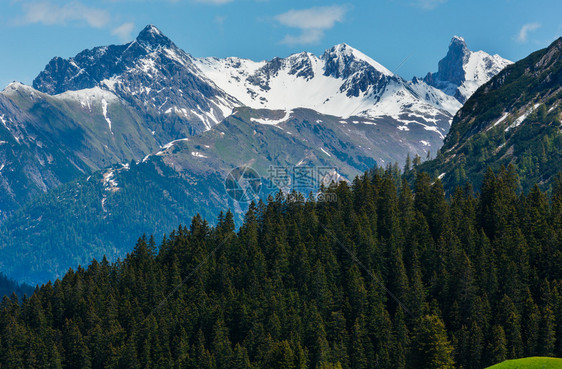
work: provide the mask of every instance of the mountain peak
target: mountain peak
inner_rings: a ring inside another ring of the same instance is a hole
[[[454,59],[458,62],[462,62],[471,52],[468,48],[464,38],[458,36],[454,36],[451,40],[449,46],[447,57],[452,60]]]
[[[438,73],[435,75],[428,74],[425,81],[431,84],[433,78],[437,77],[439,80],[447,82],[459,87],[465,80],[465,72],[463,67],[470,56],[471,52],[468,48],[464,39],[459,36],[454,36],[451,40],[448,51],[445,57],[438,62]]]
[[[355,49],[345,43],[339,43],[341,44],[337,44],[332,47],[331,50],[337,51],[341,51],[342,52],[346,50],[353,50]]]
[[[455,35],[451,40],[449,46],[450,48],[456,46],[461,46],[465,48],[467,48],[467,46],[464,38],[460,36]]]
[[[330,54],[343,55],[363,60],[363,59],[368,58],[367,56],[358,50],[351,46],[345,43],[340,43],[327,50],[326,49],[325,55],[326,53]]]
[[[483,51],[474,52],[469,49],[463,37],[457,36],[453,36],[449,44],[448,52],[444,58],[438,62],[438,73],[428,73],[424,79],[425,82],[432,86],[440,89],[447,94],[453,96],[462,103],[481,85],[488,81],[489,79],[511,62],[496,55],[492,56]]]
[[[328,71],[326,73],[334,76],[339,79],[343,72],[343,77],[347,77],[352,70],[348,70],[346,73],[344,70],[349,68],[354,62],[363,62],[368,64],[375,68],[380,73],[387,76],[393,76],[392,72],[379,63],[355,48],[345,43],[340,43],[325,51],[322,57],[328,64],[336,65],[339,71],[334,74]]]
[[[24,84],[18,81],[14,81],[10,83],[2,90],[3,95],[4,94],[8,94],[8,95],[17,93],[21,93],[32,94],[37,91],[32,87]]]
[[[151,24],[147,25],[140,33],[145,32],[162,35],[162,33],[155,25]]]
[[[139,44],[146,46],[150,48],[166,47],[170,47],[173,45],[172,41],[161,32],[155,25],[149,24],[140,32],[136,39]]]

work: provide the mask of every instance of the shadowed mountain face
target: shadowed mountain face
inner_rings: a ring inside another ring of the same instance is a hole
[[[471,51],[468,48],[465,42],[462,38],[454,37],[451,42],[446,57],[439,61],[438,65],[439,67],[436,77],[444,81],[447,81],[459,86],[466,81],[465,71],[463,67],[469,60]]]
[[[450,43],[448,52],[445,58],[439,61],[437,73],[428,73],[424,79],[426,83],[441,90],[447,94],[455,97],[459,102],[464,103],[481,85],[485,83],[512,62],[502,58],[498,55],[490,55],[482,51],[473,52],[469,50],[463,38],[454,36]]]
[[[231,113],[233,106],[240,105],[238,101],[225,93],[203,76],[201,72],[195,65],[192,57],[180,49],[157,28],[150,25],[141,31],[136,40],[124,45],[100,47],[84,51],[69,59],[54,58],[33,82],[33,87],[42,92],[50,94],[58,94],[68,91],[75,91],[87,88],[99,87],[112,92],[140,112],[165,125],[173,120],[172,115],[181,118],[184,127],[174,129],[176,134],[190,135],[199,133],[215,125]]]
[[[559,130],[562,123],[562,37],[544,49],[536,52],[506,68],[479,89],[465,104],[455,117],[450,131],[436,160],[423,164],[421,168],[440,176],[449,190],[469,180],[477,185],[483,178],[488,166],[497,169],[502,166],[513,165],[520,175],[522,188],[527,189],[536,183],[547,188],[551,186],[555,175],[562,170],[562,135]]]

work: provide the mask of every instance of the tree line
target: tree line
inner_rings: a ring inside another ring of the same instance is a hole
[[[157,244],[153,237],[141,237],[128,257],[111,264],[105,259],[68,271],[62,279],[45,284],[28,297],[6,296],[0,304],[0,368],[289,368],[355,368],[454,368],[479,369],[507,359],[538,355],[562,357],[562,177],[558,177],[552,191],[548,196],[536,186],[526,194],[517,193],[518,179],[513,168],[503,168],[497,172],[488,171],[478,194],[467,184],[446,198],[441,181],[419,172],[411,185],[393,169],[375,169],[349,183],[343,182],[325,189],[337,201],[323,202],[292,196],[289,202],[282,194],[265,203],[251,204],[241,227],[236,231],[232,213],[221,214],[216,226],[212,226],[196,215],[189,226],[181,226]]]

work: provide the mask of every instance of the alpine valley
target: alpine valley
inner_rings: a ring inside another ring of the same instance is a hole
[[[408,155],[427,157],[442,146],[454,116],[468,98],[491,78],[511,63],[498,55],[470,51],[462,38],[454,37],[436,73],[428,73],[425,78],[404,79],[347,44],[336,45],[317,57],[307,52],[260,62],[237,58],[196,58],[181,50],[157,28],[149,24],[130,44],[91,48],[69,59],[54,57],[33,82],[33,87],[13,82],[0,93],[0,222],[0,270],[19,281],[38,283],[61,275],[69,268],[106,255],[113,260],[127,254],[139,233],[162,235],[199,213],[206,219],[216,219],[222,209],[232,208],[238,221],[248,206],[228,198],[223,181],[232,168],[249,166],[265,177],[271,166],[332,168],[336,179],[347,180],[371,168],[405,161]]]

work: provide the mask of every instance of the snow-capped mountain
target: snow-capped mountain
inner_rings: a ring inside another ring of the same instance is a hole
[[[469,50],[464,39],[458,36],[454,36],[450,43],[448,52],[445,58],[439,61],[437,73],[428,73],[424,79],[424,82],[439,89],[463,103],[482,85],[487,82],[512,62],[496,54],[491,55],[483,51],[473,51]]]
[[[220,59],[214,58],[195,59],[196,65],[219,87],[246,105],[254,108],[277,109],[309,108],[321,113],[347,118],[353,116],[370,118],[375,121],[379,118],[391,118],[397,121],[396,127],[407,125],[414,122],[437,127],[446,133],[447,123],[441,127],[436,123],[442,120],[445,124],[460,107],[460,103],[450,96],[420,81],[409,82],[396,75],[366,55],[346,44],[341,44],[333,47],[319,57],[305,52],[292,55],[286,58],[276,58],[270,61],[255,62],[247,59],[233,58]]]
[[[193,62],[193,58],[178,47],[152,24],[143,29],[135,40],[125,45],[113,45],[86,50],[69,59],[54,57],[33,82],[33,88],[52,95],[97,87],[112,92],[133,107],[161,125],[172,127],[184,136],[196,134],[211,128],[231,113],[234,106],[239,106],[240,102],[216,87],[212,81],[208,80]]]
[[[276,110],[281,109],[310,108],[320,113],[346,118],[354,116],[373,120],[395,120],[397,129],[407,130],[412,123],[427,127],[428,134],[443,138],[447,132],[452,117],[461,106],[461,102],[507,63],[498,56],[492,57],[483,52],[470,52],[462,39],[455,37],[445,58],[440,62],[438,74],[428,74],[424,81],[417,79],[406,81],[366,55],[346,44],[337,45],[327,50],[319,57],[306,52],[259,62],[233,57],[224,59],[210,58],[195,58],[180,49],[157,28],[150,25],[141,31],[137,39],[127,44],[93,48],[68,59],[54,58],[32,83],[35,89],[53,95],[96,87],[111,92],[152,121],[151,129],[157,132],[165,126],[174,139],[200,133],[213,127],[239,106]]]
[[[441,90],[419,79],[407,81],[359,51],[346,44],[336,45],[318,56],[306,52],[259,62],[237,58],[195,58],[179,48],[156,27],[149,25],[131,43],[88,49],[71,58],[54,57],[32,83],[34,87],[13,83],[0,93],[0,171],[2,175],[0,186],[0,219],[34,197],[59,185],[113,164],[141,160],[148,155],[159,152],[167,143],[201,134],[213,129],[241,107],[255,111],[236,115],[235,119],[255,119],[248,123],[271,124],[269,120],[256,117],[282,117],[283,124],[291,124],[299,115],[294,111],[304,108],[307,112],[302,124],[315,123],[315,131],[320,138],[322,125],[339,123],[333,130],[341,142],[349,145],[354,137],[358,155],[383,165],[390,162],[402,162],[408,153],[423,155],[440,147],[450,127],[450,121],[462,104],[452,94],[452,84],[465,94],[498,70],[500,65],[479,52],[472,54],[458,38],[453,39],[449,53],[430,82],[451,81]],[[278,135],[300,134],[298,130],[283,132],[283,125],[276,124]],[[350,154],[340,150],[338,159],[346,161]],[[365,168],[357,163],[351,166],[360,173]],[[258,149],[254,156],[267,155]],[[282,141],[292,142],[287,135]]]
[[[457,39],[433,79],[407,81],[359,51],[345,44],[335,45],[320,56],[304,53],[258,62],[237,58],[195,58],[180,49],[154,26],[147,26],[132,43],[88,49],[69,59],[54,58],[29,86],[14,82],[0,93],[0,220],[8,235],[5,249],[51,250],[46,245],[56,245],[57,250],[92,249],[92,245],[105,245],[104,253],[124,251],[121,234],[153,233],[167,224],[176,224],[199,212],[212,219],[227,206],[243,212],[238,204],[230,204],[222,181],[233,167],[250,166],[266,176],[271,166],[294,167],[328,167],[348,180],[374,166],[404,162],[407,155],[434,153],[441,147],[453,117],[462,104],[453,91],[467,94],[501,67],[496,63],[457,45]],[[59,229],[60,217],[75,208],[88,221],[95,219],[102,231],[99,239],[78,241],[74,237],[81,221],[67,222],[73,230]],[[61,241],[54,243],[46,229],[54,229]],[[58,263],[62,270],[78,261],[69,253],[70,264]],[[121,226],[128,222],[134,226],[135,232],[124,231]]]

